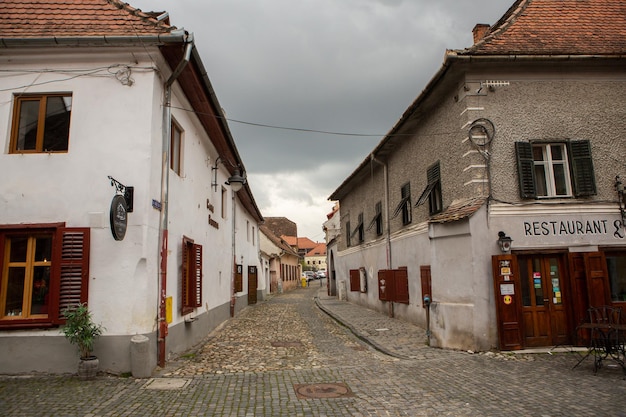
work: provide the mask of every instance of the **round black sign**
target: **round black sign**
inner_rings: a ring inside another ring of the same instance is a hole
[[[127,205],[124,196],[119,194],[114,196],[111,204],[110,213],[110,225],[113,236],[115,240],[120,241],[124,239],[127,228]]]

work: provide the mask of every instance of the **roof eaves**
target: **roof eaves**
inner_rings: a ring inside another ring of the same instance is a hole
[[[107,46],[131,46],[151,44],[152,45],[162,45],[178,43],[184,43],[188,35],[184,29],[180,29],[166,34],[150,35],[116,36],[83,36],[61,37],[36,37],[14,38],[0,38],[0,48],[37,47],[69,47],[102,45]]]

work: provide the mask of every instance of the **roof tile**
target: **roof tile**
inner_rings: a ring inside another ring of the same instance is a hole
[[[159,21],[151,15],[118,0],[1,0],[0,5],[0,38],[52,38],[98,36],[133,36],[165,34],[177,29],[163,21]]]
[[[459,53],[471,55],[620,55],[626,53],[626,1],[622,0],[517,0],[499,21],[473,46]]]

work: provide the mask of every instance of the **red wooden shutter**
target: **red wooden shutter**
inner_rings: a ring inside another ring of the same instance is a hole
[[[394,301],[400,303],[409,304],[409,297],[408,276],[408,272],[406,268],[401,268],[394,271],[395,291],[395,297]]]
[[[360,275],[359,270],[351,270],[349,271],[350,279],[350,291],[360,291]]]
[[[191,286],[189,286],[193,289],[193,293],[190,299],[193,307],[202,307],[202,262],[203,264],[202,255],[202,245],[194,244],[193,249],[194,261],[192,265],[193,269],[193,282]]]
[[[421,265],[420,268],[421,290],[422,290],[422,307],[426,309],[426,305],[424,303],[424,298],[427,294],[432,301],[431,275],[431,269],[430,265]]]
[[[63,322],[62,311],[70,306],[88,302],[90,234],[90,228],[58,228],[55,237],[53,260],[53,275],[58,278],[58,284],[51,288],[50,301],[51,299],[50,317],[53,323],[59,324]]]
[[[190,303],[190,277],[192,274],[192,268],[190,264],[192,256],[193,241],[183,236],[182,253],[181,287],[180,298],[180,304],[181,314],[184,315],[189,313],[194,310]]]
[[[378,277],[379,299],[382,301],[394,301],[395,295],[395,290],[394,277],[393,270],[378,270]]]

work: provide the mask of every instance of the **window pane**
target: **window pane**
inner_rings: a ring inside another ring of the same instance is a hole
[[[35,150],[36,146],[38,123],[38,117],[40,101],[38,100],[22,100],[20,103],[20,108],[18,132],[16,147],[17,150]]]
[[[50,284],[50,266],[36,266],[34,270],[33,284],[31,300],[31,310],[30,314],[48,314],[48,306],[49,300],[48,295]]]
[[[37,237],[35,241],[36,242],[35,253],[35,257],[34,261],[37,262],[46,261],[50,261],[51,257],[52,245],[52,236],[45,236],[43,237]]]
[[[606,256],[611,292],[611,297],[612,301],[626,301],[626,254],[624,255],[616,255]]]
[[[520,274],[520,281],[522,293],[522,306],[531,306],[530,296],[530,291],[528,283],[530,278],[528,268],[528,260],[520,258],[519,266]]]
[[[27,253],[28,239],[27,237],[17,237],[10,239],[10,251],[9,262],[25,262]]]
[[[567,178],[565,170],[565,165],[561,163],[553,164],[554,179],[555,183],[555,189],[556,195],[569,195],[567,187],[566,178]]]
[[[68,148],[69,128],[71,107],[71,97],[56,97],[48,97],[46,108],[46,118],[44,126],[44,132],[43,151],[66,151]]]
[[[544,306],[543,298],[544,300],[543,291],[543,283],[541,273],[541,263],[539,258],[533,258],[533,287],[535,295],[535,306]]]
[[[547,188],[545,168],[543,165],[535,165],[535,178],[536,192],[537,196],[547,196]]]
[[[550,145],[551,153],[551,159],[554,161],[563,161],[564,159],[564,153],[563,155],[564,146],[559,144],[560,145]]]
[[[534,146],[533,149],[533,157],[534,161],[542,161],[544,160],[543,151],[543,147],[541,146]]]
[[[8,272],[7,288],[6,305],[4,315],[7,316],[21,316],[22,314],[25,274],[25,267],[9,267]]]

